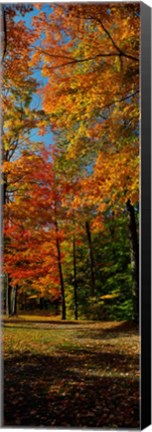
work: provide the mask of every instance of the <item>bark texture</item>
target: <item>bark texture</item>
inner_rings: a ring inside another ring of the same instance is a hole
[[[94,267],[94,265],[93,251],[92,244],[92,240],[91,236],[90,225],[88,221],[86,221],[86,230],[88,242],[89,257],[90,263],[90,295],[92,296],[94,295],[95,285]]]
[[[62,319],[65,320],[66,318],[66,312],[65,295],[64,284],[62,268],[61,259],[61,255],[60,244],[58,236],[58,224],[56,220],[54,223],[55,224],[56,234],[56,241],[57,255],[58,265],[60,281],[61,291],[62,310]]]
[[[77,292],[78,285],[77,282],[77,274],[76,257],[76,247],[75,236],[73,236],[73,262],[74,278],[74,317],[76,321],[78,318],[78,309]]]
[[[138,322],[139,320],[139,247],[136,222],[135,213],[135,212],[134,208],[130,201],[131,200],[128,200],[126,205],[127,205],[128,216],[129,222],[129,233],[130,237],[131,257],[131,263],[132,275],[133,283],[132,287],[133,303],[133,317],[134,321]]]

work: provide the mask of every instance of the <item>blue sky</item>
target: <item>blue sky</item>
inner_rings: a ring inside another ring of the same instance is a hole
[[[51,144],[53,139],[53,135],[51,132],[47,133],[43,136],[38,135],[38,129],[36,128],[31,130],[31,132],[30,137],[32,141],[41,142],[45,142],[43,143],[47,146],[46,147]],[[14,17],[16,23],[17,22],[21,20],[25,22],[26,26],[30,29],[32,28],[32,21],[33,17],[38,15],[39,14],[39,10],[38,9],[34,7],[34,3],[33,5],[33,9],[31,12],[27,12],[24,17],[19,13],[18,14],[15,18]],[[31,108],[40,109],[42,108],[41,98],[38,94],[34,94],[32,99],[31,106]],[[47,78],[43,77],[40,70],[36,70],[33,74],[33,76],[40,84],[41,82],[41,87],[47,83]],[[44,9],[46,13],[50,13],[51,9],[49,5],[45,4],[44,3]]]

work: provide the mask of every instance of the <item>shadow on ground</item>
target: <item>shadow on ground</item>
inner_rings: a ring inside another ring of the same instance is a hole
[[[36,324],[40,324],[38,325],[44,324],[51,325],[64,326],[62,325],[68,326],[70,325],[71,327],[71,324],[75,326],[80,324],[80,321],[75,321],[61,320],[43,319],[45,320],[34,319],[30,319],[30,316],[28,321],[28,319],[24,320],[26,319],[19,317],[16,318],[12,317],[9,318],[7,317],[3,319],[3,323],[11,323],[18,324],[20,323],[24,325],[30,323],[31,325]]]
[[[123,336],[128,337],[139,334],[139,330],[138,325],[132,322],[123,322],[117,323],[117,327],[113,325],[106,327],[106,322],[104,323],[105,327],[95,328],[96,322],[88,321],[83,323],[79,321],[49,321],[51,322],[46,321],[28,320],[25,321],[18,319],[9,320],[7,319],[3,321],[3,326],[7,328],[12,328],[25,329],[29,329],[36,330],[41,329],[49,331],[54,330],[59,328],[64,329],[71,331],[73,326],[75,327],[77,338],[79,339],[83,338],[98,339],[118,338]]]
[[[134,364],[135,368],[138,368],[139,356],[133,356],[96,352],[92,350],[74,349],[69,353],[69,350],[64,349],[64,351],[56,351],[54,355],[33,355],[27,352],[21,357],[14,353],[13,359],[6,359],[4,370],[5,374],[4,393],[4,426],[26,426],[36,427],[40,426],[51,427],[78,427],[139,428],[139,383],[137,378],[133,374],[128,377],[129,364]],[[109,369],[114,371],[114,374],[109,377],[107,373]]]

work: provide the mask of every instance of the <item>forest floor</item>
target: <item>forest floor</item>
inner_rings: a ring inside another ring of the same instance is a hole
[[[139,331],[132,323],[123,322],[57,321],[44,317],[25,317],[3,319],[4,332],[2,329],[4,340],[3,350],[4,362],[4,426],[53,427],[126,428],[139,428]]]

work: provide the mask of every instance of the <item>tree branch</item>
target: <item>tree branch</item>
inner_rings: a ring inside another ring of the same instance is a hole
[[[49,68],[50,70],[62,68],[62,67],[67,66],[78,63],[82,63],[88,61],[96,60],[97,58],[104,57],[115,57],[115,56],[119,57],[124,56],[132,60],[137,61],[138,61],[138,59],[130,55],[117,53],[116,52],[113,52],[109,53],[102,53],[95,55],[97,56],[91,57],[80,59],[74,59],[68,62],[64,63],[60,65],[52,66]],[[52,54],[47,53],[46,55],[48,55],[50,57],[54,57],[54,55]],[[56,55],[55,57],[57,57]]]
[[[2,64],[4,61],[5,56],[7,49],[7,33],[6,18],[6,14],[4,9],[4,5],[2,5],[2,11],[3,23],[2,21],[3,30],[2,28],[4,37],[4,43],[3,41],[4,47],[2,57]]]

